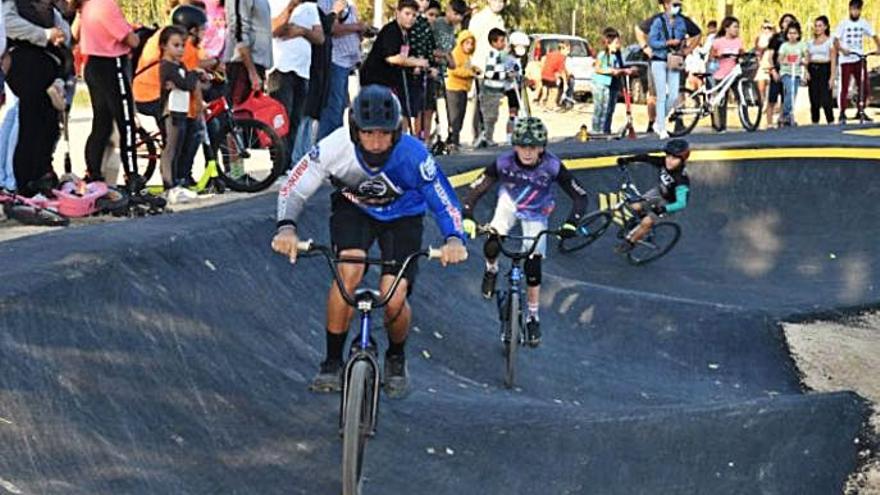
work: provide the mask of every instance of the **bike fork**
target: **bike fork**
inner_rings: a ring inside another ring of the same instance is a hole
[[[354,348],[344,368],[342,392],[340,404],[340,414],[339,423],[340,429],[344,428],[344,420],[347,409],[347,394],[350,384],[353,366],[360,361],[366,361],[372,370],[372,387],[370,401],[371,406],[369,412],[369,436],[375,435],[377,426],[379,393],[381,382],[378,360],[374,349],[370,344],[370,327],[371,319],[369,311],[361,311],[360,333],[357,340],[353,343]]]

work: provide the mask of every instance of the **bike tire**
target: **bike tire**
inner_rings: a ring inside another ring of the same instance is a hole
[[[7,217],[26,225],[37,226],[60,227],[69,225],[69,219],[61,214],[51,210],[25,204],[8,204],[4,206],[4,212]]]
[[[631,264],[639,266],[647,264],[660,258],[666,254],[675,246],[679,239],[681,234],[681,229],[679,225],[673,222],[664,221],[654,225],[649,233],[632,248],[627,254],[627,259]]]
[[[578,234],[574,237],[560,239],[558,246],[559,251],[563,253],[569,253],[577,251],[591,244],[602,237],[612,222],[612,213],[603,210],[594,212],[587,215],[578,223],[577,230]]]
[[[360,493],[361,478],[366,441],[371,427],[369,414],[370,402],[368,395],[372,378],[370,377],[371,367],[366,360],[359,360],[352,365],[351,372],[348,383],[346,398],[346,409],[344,413],[342,475],[343,495],[356,495]]]
[[[514,291],[509,294],[507,309],[507,315],[506,324],[508,327],[509,340],[505,346],[505,379],[504,383],[507,388],[513,388],[515,383],[516,365],[517,349],[518,351],[521,328],[521,309],[520,294]]]
[[[137,131],[136,156],[138,165],[145,163],[145,166],[142,167],[140,175],[144,182],[147,183],[155,171],[156,167],[160,160],[161,153],[154,137],[144,128],[138,126]]]
[[[699,121],[703,116],[705,99],[703,93],[695,93],[689,89],[683,89],[682,94],[679,99],[674,105],[671,113],[670,120],[674,121],[678,119],[683,124],[679,127],[675,126],[669,134],[674,137],[680,137],[691,133]]]
[[[230,189],[240,192],[259,192],[269,187],[280,175],[284,169],[286,152],[286,145],[272,128],[263,122],[252,119],[235,119],[231,128],[225,130],[224,134],[217,142],[218,173],[223,181]],[[239,149],[242,145],[245,149]],[[268,162],[269,168],[265,168]]]
[[[755,132],[759,127],[763,110],[761,96],[754,81],[742,79],[737,83],[738,99],[738,116],[742,126],[747,132]]]

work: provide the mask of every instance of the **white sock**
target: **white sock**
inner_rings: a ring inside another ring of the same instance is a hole
[[[528,303],[528,317],[533,320],[538,321],[539,319],[539,303]]]
[[[496,260],[493,262],[486,261],[486,271],[492,273],[497,273],[498,271],[498,260]]]

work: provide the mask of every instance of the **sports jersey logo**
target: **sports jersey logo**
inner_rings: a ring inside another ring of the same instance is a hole
[[[308,154],[309,158],[313,161],[315,162],[319,162],[320,154],[320,152],[319,145],[315,144],[311,149]]]
[[[357,187],[357,192],[359,196],[370,198],[384,197],[388,192],[388,187],[386,183],[380,179],[373,179],[360,183]]]
[[[437,169],[436,164],[430,154],[419,166],[421,176],[425,181],[430,182],[434,181],[436,177],[437,173]]]

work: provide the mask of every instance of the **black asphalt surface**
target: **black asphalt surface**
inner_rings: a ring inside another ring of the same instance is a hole
[[[609,494],[839,494],[868,439],[862,434],[869,406],[854,393],[804,393],[778,321],[878,305],[880,167],[868,161],[815,159],[693,164],[691,207],[676,217],[685,234],[672,254],[650,266],[632,267],[612,251],[612,234],[579,253],[564,255],[551,248],[545,267],[542,316],[545,344],[520,354],[518,389],[502,387],[503,366],[494,306],[477,296],[482,267],[480,243],[472,243],[468,263],[448,269],[424,262],[411,302],[416,316],[408,348],[411,394],[399,401],[381,399],[379,433],[367,446],[365,494],[482,494],[486,493]],[[323,353],[324,298],[330,281],[324,262],[302,259],[295,268],[269,251],[275,197],[264,196],[195,212],[66,230],[0,244],[0,262],[7,281],[0,288],[0,494],[339,494],[341,446],[337,428],[338,396],[313,395],[305,389]],[[311,201],[299,230],[326,242],[329,197],[322,192]],[[615,169],[577,172],[593,197],[616,186]],[[438,232],[429,220],[425,243],[438,243]],[[649,170],[634,167],[638,183],[649,184]],[[477,214],[488,218],[492,201],[487,196]],[[444,168],[462,167],[467,158],[444,162]],[[568,204],[562,199],[555,220],[564,217]]]

